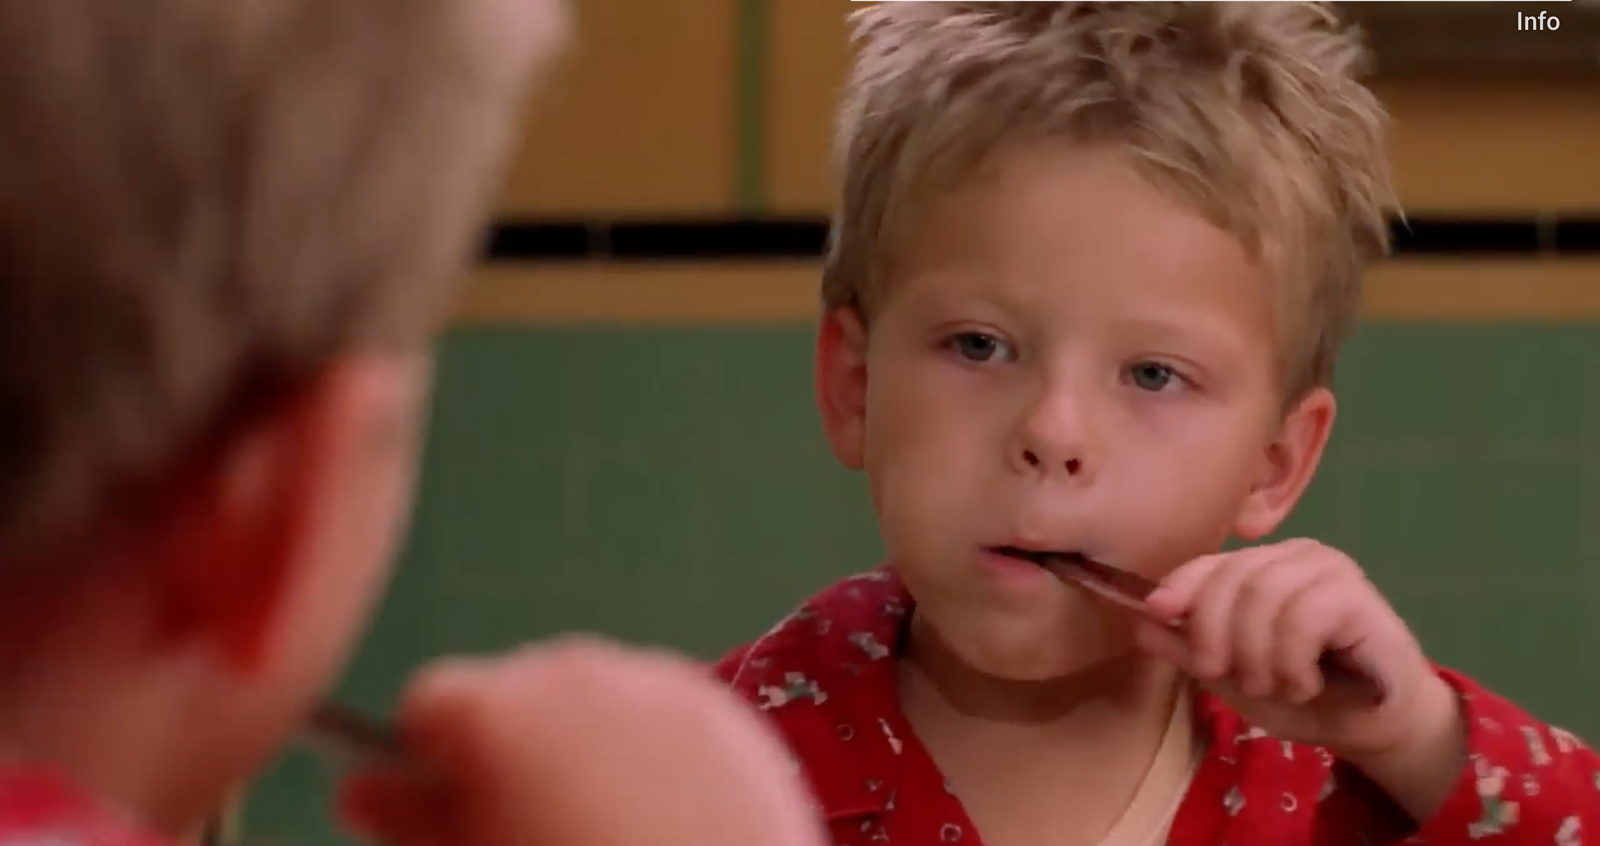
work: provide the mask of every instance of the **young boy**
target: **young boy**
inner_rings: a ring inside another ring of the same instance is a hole
[[[827,589],[763,638],[726,656],[720,674],[778,724],[807,774],[837,844],[1274,846],[1397,842],[1575,844],[1600,835],[1600,761],[1573,738],[1425,658],[1409,630],[1346,555],[1306,539],[1217,554],[1229,535],[1256,542],[1280,525],[1313,476],[1334,419],[1333,363],[1359,308],[1362,266],[1385,250],[1384,206],[1390,199],[1378,102],[1354,80],[1359,42],[1321,6],[1280,3],[957,3],[887,3],[856,13],[860,51],[840,122],[843,194],[824,277],[815,392],[834,455],[867,476],[890,564]],[[1148,610],[1183,627],[1171,630],[1061,582],[1028,558],[1042,551],[1080,554],[1163,582]],[[1388,686],[1382,705],[1325,686],[1316,658],[1337,649]]]
[[[188,834],[296,730],[338,669],[383,583],[404,523],[426,400],[430,337],[443,321],[505,161],[526,79],[562,39],[562,7],[553,0],[52,0],[5,4],[0,23],[0,843],[130,846]],[[399,713],[409,761],[352,782],[345,811],[356,829],[395,844],[817,844],[816,827],[777,742],[730,692],[685,661],[572,642],[479,662],[444,662],[416,681]]]

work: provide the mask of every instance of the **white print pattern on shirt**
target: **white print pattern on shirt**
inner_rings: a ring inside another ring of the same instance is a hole
[[[1581,832],[1581,821],[1575,816],[1564,818],[1555,836],[1555,843],[1559,846],[1581,846],[1582,841]]]

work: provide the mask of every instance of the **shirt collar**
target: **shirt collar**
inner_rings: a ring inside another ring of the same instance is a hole
[[[60,771],[40,765],[6,763],[0,766],[0,845],[50,842],[70,846],[164,846],[163,840],[135,823],[131,817],[96,797]]]
[[[829,821],[882,812],[889,808],[899,777],[899,737],[907,732],[896,695],[896,660],[910,604],[901,582],[891,569],[882,567],[845,579],[816,595],[751,646],[732,680],[735,689],[779,724]]]

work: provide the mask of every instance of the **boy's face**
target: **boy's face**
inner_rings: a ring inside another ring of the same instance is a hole
[[[1231,532],[1251,539],[1270,532],[1298,498],[1315,465],[1332,419],[1331,396],[1318,390],[1284,416],[1272,285],[1235,239],[1159,191],[1111,150],[1021,149],[928,212],[894,270],[892,285],[867,334],[849,311],[828,316],[819,347],[819,395],[830,440],[842,460],[867,471],[883,538],[926,623],[964,662],[985,673],[1009,679],[1046,679],[1070,673],[1129,648],[1128,618],[1030,564],[993,552],[1003,546],[1075,552],[1158,579],[1189,559],[1217,551]]]

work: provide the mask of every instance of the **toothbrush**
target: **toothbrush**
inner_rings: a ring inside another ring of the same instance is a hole
[[[300,744],[318,756],[340,765],[360,765],[404,761],[404,751],[397,729],[386,721],[331,702],[319,705],[302,728],[298,740]]]

